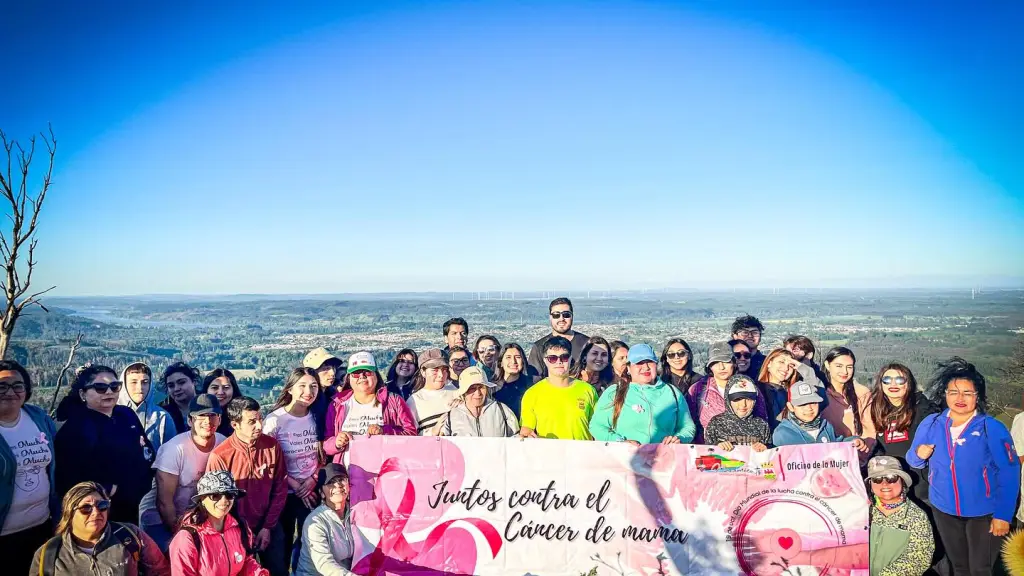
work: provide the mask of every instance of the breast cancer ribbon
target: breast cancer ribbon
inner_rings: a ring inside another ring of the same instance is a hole
[[[375,480],[374,493],[379,506],[379,516],[382,533],[376,548],[369,556],[369,574],[375,576],[381,573],[388,559],[414,565],[442,539],[449,528],[456,522],[465,522],[479,530],[489,545],[493,559],[502,547],[502,537],[492,525],[480,518],[465,518],[448,520],[433,528],[422,542],[409,542],[403,533],[415,505],[415,488],[408,473],[396,458],[390,458],[384,462]],[[464,545],[449,547],[457,557],[445,556],[442,568],[426,565],[421,567],[436,570],[436,574],[472,574],[475,570],[475,544],[470,536],[469,541]],[[405,488],[397,510],[393,512],[376,482],[389,473],[401,474],[405,479]],[[471,553],[473,565],[467,570],[461,566],[458,555]]]

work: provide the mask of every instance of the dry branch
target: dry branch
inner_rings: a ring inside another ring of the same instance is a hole
[[[71,345],[67,361],[59,372],[55,389],[53,393],[50,405],[49,412],[52,415],[55,409],[58,396],[65,376],[73,364],[75,356],[84,335],[80,331],[75,340]]]

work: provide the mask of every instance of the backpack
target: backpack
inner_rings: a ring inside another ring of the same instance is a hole
[[[141,538],[129,525],[111,521],[112,529],[111,536],[123,545],[137,564],[143,546]],[[39,576],[54,576],[56,571],[56,560],[63,543],[63,536],[59,535],[48,540],[39,551]]]

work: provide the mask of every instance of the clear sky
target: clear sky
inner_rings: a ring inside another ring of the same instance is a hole
[[[61,152],[40,235],[38,284],[59,284],[58,294],[234,293],[766,286],[927,285],[1022,282],[1024,264],[1024,3],[1007,0],[987,4],[853,1],[757,2],[344,2],[6,2],[0,26],[5,86],[0,92],[0,128],[23,140],[52,121]]]

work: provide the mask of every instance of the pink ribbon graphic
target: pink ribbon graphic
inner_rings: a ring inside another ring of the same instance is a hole
[[[379,505],[378,510],[381,529],[381,538],[373,552],[359,561],[353,571],[374,576],[387,573],[389,567],[404,575],[419,567],[418,574],[471,574],[475,572],[476,560],[476,547],[471,535],[468,543],[443,548],[437,547],[453,524],[460,522],[467,523],[481,532],[490,547],[492,558],[501,550],[502,538],[492,525],[480,518],[465,518],[448,520],[433,528],[422,542],[409,542],[403,533],[415,505],[415,487],[397,458],[390,458],[383,463],[375,481],[374,498]],[[400,473],[405,479],[405,486],[397,511],[392,511],[382,491],[377,489],[376,482],[388,473]],[[458,535],[448,535],[449,538],[458,539]],[[454,527],[465,530],[463,526]]]

